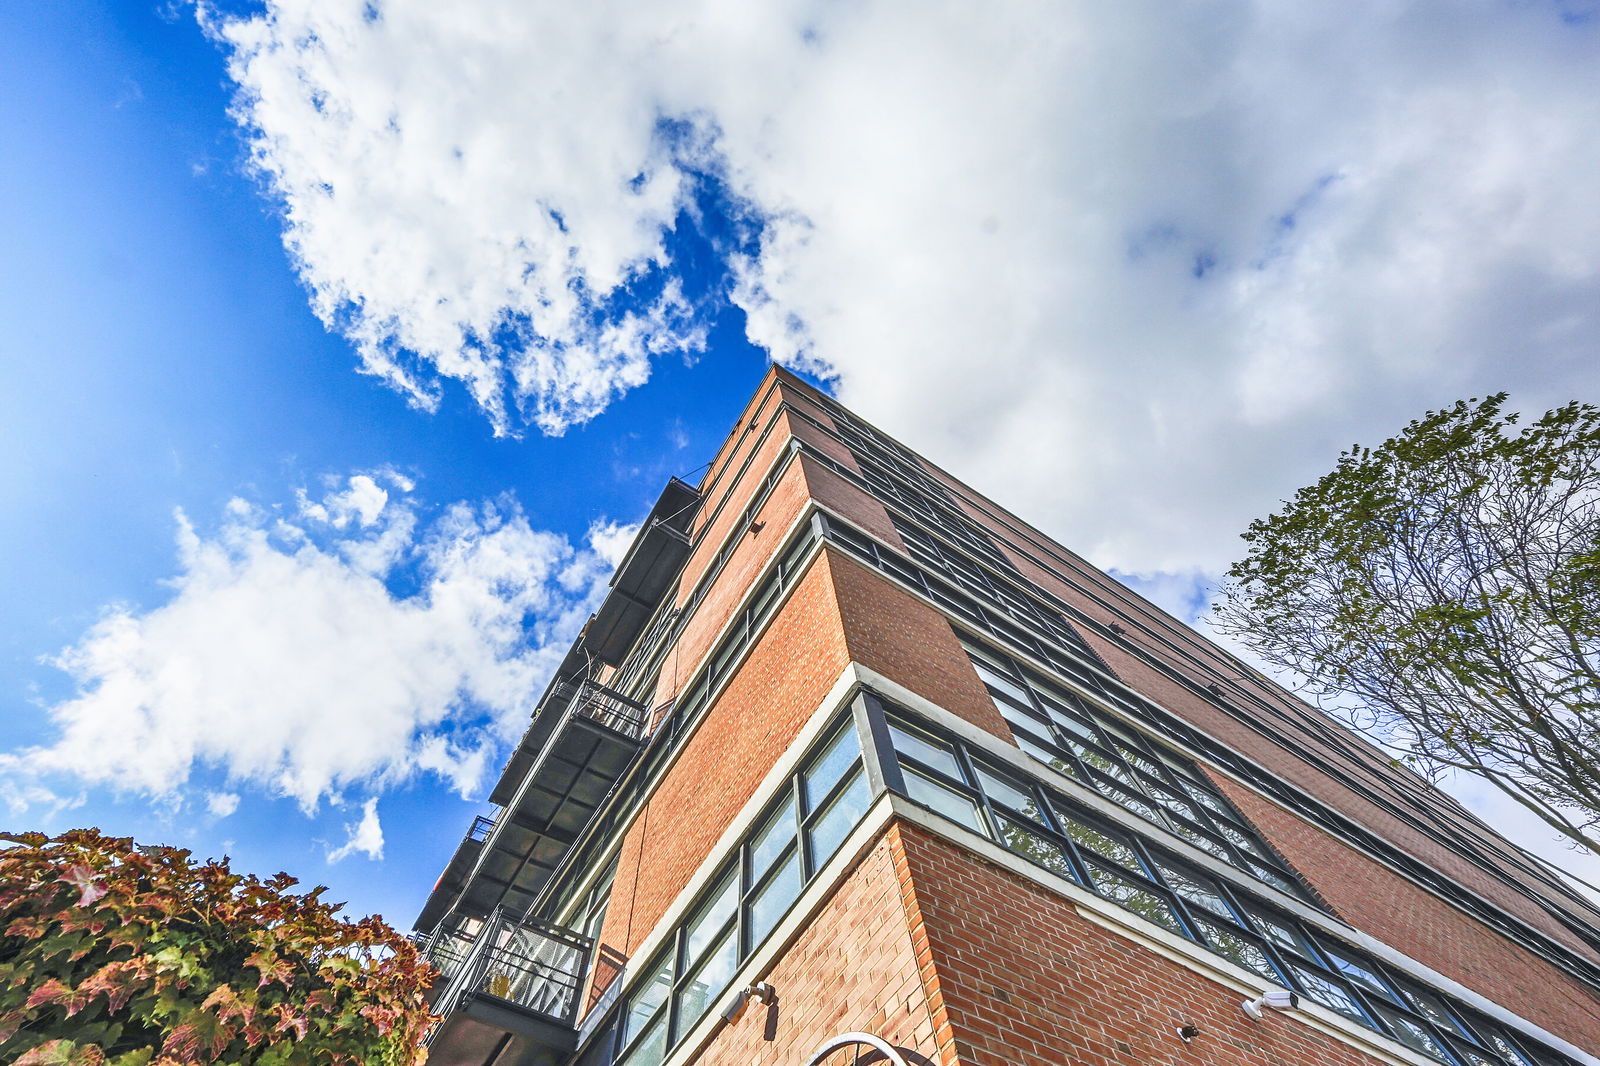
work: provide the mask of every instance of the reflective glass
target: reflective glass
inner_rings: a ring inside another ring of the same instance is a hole
[[[663,1011],[656,1022],[626,1055],[625,1061],[628,1066],[658,1066],[663,1061],[667,1043],[667,1014]]]
[[[1072,880],[1078,879],[1062,846],[1042,836],[1022,824],[1002,816],[999,820],[1001,840],[1010,850],[1043,867]]]
[[[1220,954],[1270,980],[1281,983],[1282,977],[1262,947],[1236,931],[1201,916],[1196,920],[1210,946]]]
[[[1036,741],[1021,731],[1014,731],[1013,735],[1019,748],[1033,757],[1065,775],[1074,777],[1078,776],[1076,769],[1060,758],[1054,750]]]
[[[1375,1027],[1372,1021],[1351,994],[1334,982],[1315,972],[1299,966],[1292,966],[1294,973],[1301,983],[1308,997],[1339,1013],[1370,1027]]]
[[[981,788],[990,800],[1012,809],[1036,820],[1040,820],[1038,806],[1030,791],[1023,787],[1018,783],[979,764],[976,768]]]
[[[865,776],[857,771],[850,782],[811,825],[810,836],[812,871],[819,869],[833,854],[866,812],[870,798]]]
[[[973,662],[980,679],[992,687],[1023,702],[1029,702],[1029,694],[1026,688],[981,659],[974,658]]]
[[[623,1041],[628,1041],[645,1026],[658,1013],[670,994],[673,969],[670,955],[661,960],[654,974],[631,998],[623,1026]]]
[[[677,1002],[678,1015],[677,1030],[680,1036],[690,1029],[727,985],[737,964],[738,952],[737,929],[729,929],[725,935],[709,952],[702,968],[690,976],[678,993]]]
[[[908,795],[913,801],[922,804],[947,817],[980,833],[986,834],[978,807],[966,795],[953,791],[944,785],[913,770],[903,773]]]
[[[1112,836],[1092,827],[1068,818],[1063,818],[1062,823],[1067,833],[1075,843],[1119,864],[1131,870],[1142,871],[1142,866],[1134,849]]]
[[[751,870],[752,880],[759,880],[781,853],[795,837],[796,823],[792,795],[784,801],[752,839],[750,844]]]
[[[1431,1057],[1444,1061],[1450,1060],[1448,1054],[1442,1045],[1427,1029],[1420,1021],[1401,1015],[1396,1012],[1384,1010],[1380,1012],[1398,1041],[1407,1046]]]
[[[932,769],[945,774],[958,781],[963,779],[958,762],[954,754],[947,746],[919,733],[910,731],[891,721],[890,726],[894,748]]]
[[[748,925],[750,932],[750,945],[752,950],[763,941],[799,894],[801,886],[801,869],[797,851],[781,866],[770,882],[761,889],[748,905]]]
[[[1182,935],[1184,931],[1181,923],[1168,904],[1158,896],[1129,880],[1096,865],[1090,865],[1090,873],[1096,889],[1099,893],[1139,915]]]
[[[1323,953],[1334,969],[1349,979],[1390,1000],[1396,1000],[1395,994],[1388,982],[1366,967],[1345,957],[1339,950],[1329,948],[1323,943]]]
[[[684,941],[684,968],[692,967],[710,941],[733,916],[737,902],[737,879],[734,871],[730,871],[716,891],[705,902],[685,926]]]
[[[847,721],[844,727],[829,741],[825,750],[818,756],[804,775],[808,809],[813,810],[844,775],[859,755],[859,744],[852,724]]]
[[[1163,864],[1160,869],[1164,880],[1175,893],[1190,903],[1231,921],[1238,921],[1232,909],[1223,897],[1208,884],[1183,872],[1172,869]]]

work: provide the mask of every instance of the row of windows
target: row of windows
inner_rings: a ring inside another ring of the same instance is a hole
[[[964,588],[1000,608],[1009,616],[1088,656],[1094,656],[1061,612],[1047,607],[1024,593],[1016,583],[997,579],[960,555],[945,548],[936,539],[914,526],[891,517],[891,521],[913,558],[935,569]]]
[[[827,516],[824,527],[829,540],[887,574],[919,590],[977,630],[1044,663],[1088,693],[1093,694],[1188,752],[1200,754],[1296,813],[1363,848],[1541,958],[1599,987],[1600,968],[1534,932],[1452,880],[1342,813],[1313,801],[1298,789],[1269,774],[1161,707],[1121,686],[1103,683],[1097,672],[1106,669],[1078,640],[1055,646],[1024,631],[983,604],[975,593],[951,583],[947,584],[844,522]],[[1345,784],[1496,876],[1505,876],[1468,841],[1455,834],[1443,840],[1437,826],[1425,825],[1351,779]],[[1571,928],[1576,919],[1563,911],[1553,915]],[[1594,930],[1584,929],[1579,932],[1587,941],[1595,938]]]
[[[1011,569],[1012,565],[986,530],[962,510],[947,487],[925,470],[915,455],[842,409],[830,412],[834,424],[833,433],[850,451],[860,471],[860,476],[880,498],[892,500],[976,555],[1003,569]]]
[[[1414,828],[1458,852],[1498,878],[1509,881],[1505,872],[1489,856],[1560,895],[1591,915],[1597,913],[1593,905],[1517,851],[1492,837],[1442,838],[1435,823],[1440,797],[1432,790],[1405,775],[1376,773],[1371,753],[1362,742],[1344,730],[1317,717],[1286,713],[1283,709],[1247,687],[1237,691],[1260,714],[1265,715],[1289,732],[1305,735],[1315,743],[1325,745],[1344,761],[1351,775],[1376,778],[1377,787],[1347,778],[1346,783],[1377,803],[1395,808],[1384,801],[1387,794],[1421,815],[1400,808],[1393,811]],[[919,485],[929,477],[903,448],[884,437],[874,436],[881,448],[897,450],[910,458],[892,465],[895,472]],[[1592,928],[1564,909],[1554,908],[1551,914],[1593,945],[1600,947],[1600,939]],[[965,525],[978,532],[984,543],[973,553],[982,558],[996,558],[991,533],[964,513]],[[1219,667],[1217,662],[1204,662],[1169,639],[1164,641],[1169,650],[1210,675]],[[1058,602],[1058,598],[1018,574],[1017,578],[1049,601]],[[1451,895],[1460,896],[1453,882],[1433,885]],[[1438,879],[1421,867],[1413,872],[1427,883]],[[1525,934],[1503,927],[1516,940],[1532,946]],[[941,494],[958,511],[954,495],[941,486]],[[935,522],[933,528],[950,533],[950,522]],[[1504,920],[1493,917],[1490,924],[1506,927]],[[1181,683],[1194,684],[1187,678],[1173,674]],[[834,412],[834,420],[842,426],[841,415]],[[959,542],[970,547],[971,541],[960,537]],[[1588,968],[1590,980],[1600,975]],[[1015,569],[1001,557],[1008,572]],[[1153,665],[1173,672],[1154,660]],[[1550,953],[1535,946],[1548,958]]]
[[[823,514],[821,520],[828,540],[920,592],[978,630],[1015,647],[1020,647],[1090,691],[1105,694],[1106,687],[1085,660],[1093,657],[1074,634],[1072,644],[1044,639],[1021,627],[1007,614],[983,604],[970,592],[939,574],[910,561],[845,523]],[[1079,651],[1076,655],[1069,648]]]
[[[666,945],[639,971],[643,977],[584,1056],[586,1066],[625,1061],[628,1066],[658,1066],[725,991],[739,965],[761,946],[803,891],[866,813],[871,797],[853,720],[847,714],[816,747],[784,791],[769,805],[688,915],[668,936]]]
[[[1378,776],[1379,788],[1347,778],[1347,784],[1378,804],[1390,806],[1394,813],[1417,830],[1458,851],[1496,877],[1506,879],[1504,871],[1486,856],[1491,853],[1502,863],[1554,891],[1591,914],[1595,909],[1564,884],[1497,839],[1476,837],[1471,840],[1442,839],[1433,822],[1439,797],[1420,783],[1395,775],[1375,775],[1370,753],[1361,742],[1342,729],[1313,717],[1291,714],[1247,688],[1239,691],[1257,713],[1269,717],[1284,729],[1331,749],[1356,776]],[[891,465],[895,473],[918,486],[931,479],[905,448],[875,432],[831,400],[823,403],[838,427],[834,435],[847,439],[851,430],[859,437],[864,429],[881,452],[892,451],[907,458]],[[1169,639],[1156,637],[1171,654],[1187,661],[1205,674],[1215,674],[1219,663],[1201,661],[1192,652]],[[984,542],[974,553],[984,558],[996,557],[992,533],[963,513],[964,524],[980,532]],[[1600,940],[1581,920],[1574,925],[1573,914],[1557,910],[1553,916],[1598,947]],[[1528,941],[1525,935],[1508,926],[1501,930],[1549,958],[1548,952]],[[1020,539],[1038,544],[1033,538],[1007,521],[1003,515],[992,515]],[[1150,664],[1192,687],[1193,681],[1176,673],[1159,660],[1151,659]],[[1390,794],[1420,815],[1386,804],[1382,794]],[[1060,599],[1030,581],[1026,583],[1047,601],[1059,603]],[[929,525],[949,535],[956,532],[950,523],[934,520]],[[955,495],[940,483],[940,494],[955,506]],[[1427,883],[1430,877],[1420,866],[1411,872]],[[1483,917],[1502,928],[1506,923],[1491,916]],[[1452,885],[1433,884],[1451,895]],[[957,542],[968,545],[966,537],[956,536]],[[919,512],[916,517],[928,522],[928,515]],[[1048,570],[1054,568],[1030,555]],[[1588,974],[1593,981],[1600,971]],[[1224,702],[1223,709],[1235,713]]]
[[[1098,710],[1076,694],[1037,675],[996,650],[963,641],[969,657],[1022,750],[1052,768],[1083,783],[1113,803],[1169,831],[1194,846],[1280,890],[1306,898],[1305,889],[1247,822],[1199,773],[1192,760]]]
[[[1214,877],[1137,834],[1103,820],[1037,780],[1022,777],[900,712],[887,719],[904,790],[909,799],[998,843],[1014,853],[1228,959],[1268,981],[1290,988],[1355,1022],[1449,1066],[1565,1066],[1570,1060],[1520,1037],[1451,998],[1417,984],[1362,951],[1305,924],[1265,900]],[[1219,795],[1205,808],[1228,824],[1240,824]]]

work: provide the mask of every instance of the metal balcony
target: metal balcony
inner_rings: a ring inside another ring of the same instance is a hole
[[[449,915],[482,919],[498,907],[512,913],[525,913],[568,847],[589,822],[642,743],[647,714],[644,707],[589,680],[559,683],[536,715],[489,799],[503,807],[485,833],[477,824],[452,857],[417,921],[417,929],[434,928]],[[481,843],[473,840],[482,831]]]
[[[456,931],[426,938],[425,956],[442,973],[429,1000],[439,1020],[426,1038],[429,1066],[551,1066],[575,1050],[577,1005],[593,942],[571,931],[543,923],[519,920],[497,909],[473,935]]]

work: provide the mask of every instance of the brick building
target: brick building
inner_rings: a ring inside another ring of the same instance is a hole
[[[1600,1063],[1600,911],[1450,799],[997,505],[908,451],[791,375],[770,372],[698,486],[669,483],[616,575],[608,597],[567,656],[491,796],[499,813],[472,826],[428,900],[417,926],[440,971],[431,1062],[445,1066],[648,1066],[842,1063],[884,1057],[901,1066],[1147,1066],[1151,1064],[1551,1066]]]

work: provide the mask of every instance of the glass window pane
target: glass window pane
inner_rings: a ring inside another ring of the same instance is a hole
[[[923,734],[911,731],[892,721],[889,725],[895,749],[936,771],[943,773],[960,782],[964,778],[954,754],[947,746]]]
[[[1232,865],[1236,865],[1233,855],[1221,841],[1194,827],[1175,818],[1167,820],[1174,833],[1196,847]]]
[[[1424,1024],[1418,1020],[1404,1016],[1395,1011],[1381,1010],[1383,1017],[1399,1042],[1426,1055],[1446,1062],[1450,1058],[1441,1043],[1429,1032]]]
[[[860,750],[853,724],[847,721],[828,743],[825,749],[813,762],[804,775],[808,810],[813,810],[844,775],[859,755]]]
[[[1077,770],[1059,756],[1056,751],[1017,729],[1012,732],[1019,748],[1031,756],[1067,776],[1078,777]]]
[[[1002,842],[1012,851],[1041,866],[1069,879],[1078,880],[1064,849],[1061,845],[1034,832],[1032,828],[1002,816],[999,820]]]
[[[749,945],[752,951],[766,938],[799,894],[801,886],[801,871],[798,850],[782,864],[772,878],[752,899],[748,906]]]
[[[1118,752],[1129,764],[1158,779],[1162,776],[1160,767],[1141,753],[1119,742],[1116,746]]]
[[[643,1029],[651,1019],[659,1013],[670,992],[673,969],[670,954],[660,960],[653,975],[630,999],[627,1013],[624,1019],[622,1040],[626,1042]]]
[[[1096,791],[1119,806],[1157,824],[1163,824],[1161,816],[1155,808],[1138,795],[1100,775],[1094,775],[1088,780]]]
[[[1148,782],[1141,782],[1146,793],[1156,800],[1162,807],[1192,822],[1199,822],[1202,817],[1193,805],[1173,791],[1156,786]]]
[[[677,1028],[680,1037],[693,1026],[727,985],[737,964],[737,929],[730,928],[719,942],[711,949],[702,968],[691,975],[680,989],[677,996],[678,1019]]]
[[[738,886],[734,871],[730,870],[712,896],[706,900],[685,926],[683,970],[692,967],[707,945],[733,915],[736,908]]]
[[[1507,1062],[1524,1066],[1532,1066],[1530,1059],[1504,1037],[1494,1033],[1491,1037],[1491,1042],[1495,1048]]]
[[[1102,831],[1070,818],[1062,817],[1062,826],[1075,843],[1131,870],[1142,872],[1143,868],[1135,851],[1129,845]]]
[[[831,857],[866,812],[870,798],[865,776],[857,770],[852,780],[816,820],[810,829],[810,841],[812,869],[817,870]]]
[[[1252,862],[1247,865],[1251,872],[1265,882],[1287,893],[1298,895],[1303,894],[1301,889],[1290,878],[1276,870],[1259,863]]]
[[[667,1023],[667,1012],[662,1012],[656,1022],[627,1054],[624,1060],[628,1066],[658,1066],[663,1060],[666,1051]]]
[[[909,798],[949,818],[978,832],[987,835],[977,806],[971,799],[917,772],[906,770],[904,778]]]
[[[1333,981],[1315,972],[1300,966],[1292,966],[1295,975],[1301,983],[1308,997],[1337,1012],[1371,1028],[1376,1026],[1352,995]]]
[[[1213,795],[1207,790],[1188,780],[1182,782],[1185,790],[1199,803],[1215,814],[1231,819],[1235,817],[1233,813],[1220,798]]]
[[[749,847],[752,881],[759,880],[781,853],[795,837],[796,825],[793,797],[786,798],[752,839]]]
[[[1196,919],[1209,945],[1221,955],[1272,981],[1280,982],[1284,979],[1261,946],[1238,932],[1201,916]]]
[[[1002,805],[1037,821],[1043,821],[1038,805],[1030,788],[979,763],[976,768],[981,788],[991,801]]]
[[[1388,983],[1371,969],[1348,957],[1338,949],[1330,949],[1324,941],[1318,945],[1322,947],[1324,955],[1335,971],[1367,989],[1393,1001],[1398,1001],[1395,992]]]
[[[1287,922],[1272,915],[1250,908],[1249,916],[1253,923],[1268,939],[1278,946],[1298,953],[1309,958],[1315,958],[1315,954],[1301,933]]]
[[[1237,846],[1257,857],[1263,857],[1262,849],[1251,835],[1225,822],[1216,822],[1216,828],[1218,833]]]
[[[1025,687],[983,661],[975,658],[973,662],[980,679],[990,686],[1025,703],[1029,701],[1029,693]]]
[[[1090,873],[1096,889],[1099,893],[1139,915],[1184,936],[1184,931],[1181,923],[1168,904],[1158,896],[1137,885],[1133,882],[1099,866],[1090,864]]]
[[[1211,883],[1163,864],[1158,865],[1165,882],[1178,895],[1190,903],[1214,914],[1234,922],[1239,922],[1232,909]]]

